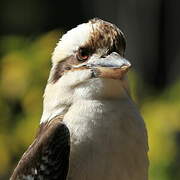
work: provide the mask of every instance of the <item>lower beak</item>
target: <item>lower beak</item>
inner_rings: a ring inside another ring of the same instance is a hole
[[[120,79],[127,73],[131,66],[130,62],[124,58],[122,57],[118,54],[114,52],[107,56],[108,57],[102,58],[94,59],[86,64],[86,66],[93,70],[93,76],[96,77],[108,78],[113,79]]]

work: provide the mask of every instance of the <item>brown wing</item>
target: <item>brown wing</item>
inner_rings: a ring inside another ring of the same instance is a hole
[[[23,155],[17,166],[14,171],[10,179],[13,180],[27,180],[31,179],[36,180],[65,180],[68,172],[69,163],[70,143],[70,136],[68,128],[62,123],[61,118],[56,118],[45,124],[41,124],[39,132],[35,140],[25,153]]]

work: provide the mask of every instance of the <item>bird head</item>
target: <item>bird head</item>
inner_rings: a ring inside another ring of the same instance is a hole
[[[45,91],[44,98],[44,108],[52,112],[54,108],[59,109],[64,105],[71,104],[75,99],[82,98],[88,99],[89,98],[105,98],[116,97],[120,95],[121,88],[123,79],[125,79],[126,72],[128,71],[131,66],[130,62],[124,58],[125,48],[126,44],[124,35],[119,28],[112,24],[103,20],[95,18],[86,23],[80,25],[64,34],[58,43],[53,53],[52,58],[52,67],[48,81]]]
[[[125,49],[125,38],[123,34],[116,26],[112,24],[99,19],[91,19],[88,23],[84,23],[69,31],[62,37],[54,51],[52,58],[53,65],[51,74],[49,80],[50,83],[56,83],[61,78],[70,74],[73,76],[81,76],[87,71],[91,74],[91,78],[96,78],[100,77],[102,78],[121,79],[127,71],[131,65],[127,60],[123,58]],[[73,82],[79,84],[78,77],[77,78],[77,82]]]

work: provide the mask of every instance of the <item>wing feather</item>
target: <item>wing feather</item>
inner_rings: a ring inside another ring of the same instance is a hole
[[[69,164],[70,142],[70,136],[69,131],[65,124],[63,124],[61,118],[56,118],[45,124],[41,124],[40,129],[35,140],[28,149],[23,155],[17,166],[14,171],[10,179],[13,180],[27,180],[31,179],[38,180],[50,180],[48,179],[57,180],[55,179],[61,180],[65,180],[68,172]]]

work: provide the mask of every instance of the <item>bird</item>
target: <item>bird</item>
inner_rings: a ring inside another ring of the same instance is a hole
[[[33,142],[22,156],[19,162],[11,175],[10,180],[147,180],[149,164],[148,155],[148,137],[145,123],[136,104],[132,99],[128,79],[128,72],[132,65],[125,57],[126,41],[125,35],[116,25],[98,18],[93,18],[66,32],[60,39],[52,54],[52,65],[44,92],[43,109],[42,115],[36,137]]]

